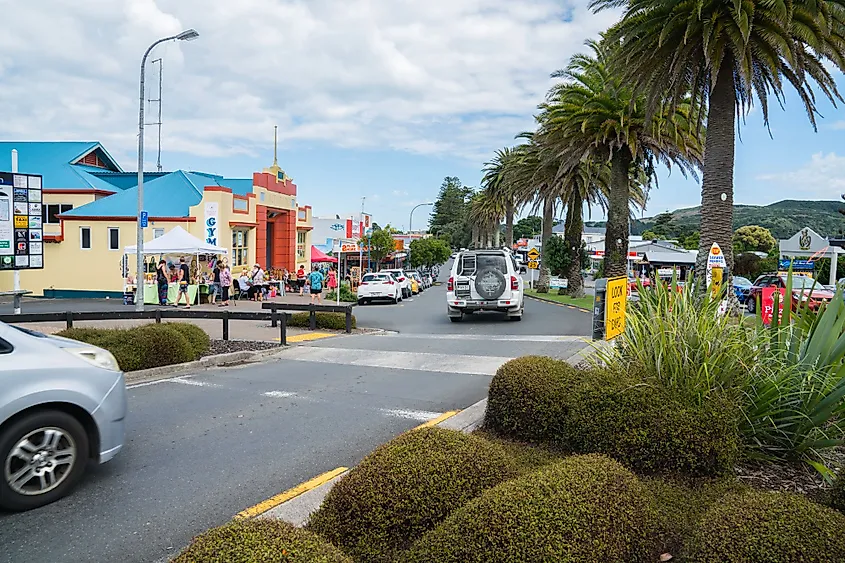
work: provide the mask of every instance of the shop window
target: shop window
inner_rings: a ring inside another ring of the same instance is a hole
[[[297,235],[297,248],[296,246],[297,258],[299,260],[304,259],[306,255],[305,249],[306,239],[306,232],[298,232]]]
[[[249,231],[237,229],[232,231],[232,267],[248,265],[248,237]]]
[[[119,232],[120,234],[119,228],[108,228],[109,244],[109,250],[119,250]]]
[[[61,224],[58,215],[69,212],[73,209],[73,205],[67,204],[44,204],[42,207],[42,224]]]
[[[90,227],[80,227],[80,241],[81,249],[91,249],[91,231]]]
[[[161,238],[164,234],[164,229],[162,228],[155,228],[153,231],[153,239]]]

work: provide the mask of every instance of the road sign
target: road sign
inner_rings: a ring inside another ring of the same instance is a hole
[[[143,228],[147,228],[148,226],[148,212],[144,211],[142,211],[140,215],[141,221],[141,227]]]
[[[625,328],[625,318],[627,299],[627,289],[628,281],[626,276],[608,279],[605,308],[605,339],[610,340],[623,333]]]
[[[527,268],[530,269],[534,270],[539,269],[539,262],[535,260],[532,260],[527,263]]]
[[[540,253],[539,252],[536,248],[532,248],[527,252],[527,256],[530,260],[535,261],[540,257]]]

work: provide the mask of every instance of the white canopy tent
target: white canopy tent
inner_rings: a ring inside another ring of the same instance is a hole
[[[182,254],[187,255],[210,254],[228,254],[227,249],[207,243],[185,231],[182,227],[176,226],[170,231],[160,237],[145,243],[143,247],[143,255],[165,255]],[[136,254],[137,245],[125,246],[125,254]]]

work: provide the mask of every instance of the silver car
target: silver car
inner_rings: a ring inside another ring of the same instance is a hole
[[[123,448],[127,404],[124,378],[114,357],[105,350],[75,341],[49,336],[0,322],[0,508],[8,510],[27,510],[50,503],[66,495],[81,477],[89,460],[105,464]]]

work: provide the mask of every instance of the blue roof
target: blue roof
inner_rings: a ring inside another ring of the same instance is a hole
[[[137,172],[107,172],[99,170],[91,173],[98,178],[110,184],[120,190],[124,190],[137,186]],[[145,184],[153,180],[168,174],[168,172],[144,172],[144,178]]]
[[[238,179],[226,178],[222,180],[222,185],[223,185],[232,189],[233,194],[244,196],[253,193],[253,178],[245,179]]]
[[[207,175],[179,170],[162,176],[144,184],[144,206],[150,217],[189,217],[189,208],[201,203],[204,186],[211,184]],[[79,207],[63,214],[64,217],[137,217],[137,186],[130,188]]]
[[[103,171],[103,169],[74,163],[95,150],[109,170],[123,172],[118,164],[98,142],[60,142],[0,141],[0,171],[11,171],[11,149],[18,149],[18,169],[22,173],[43,175],[43,187],[49,189],[96,189],[108,191],[116,191],[114,186],[91,174],[94,171]]]

